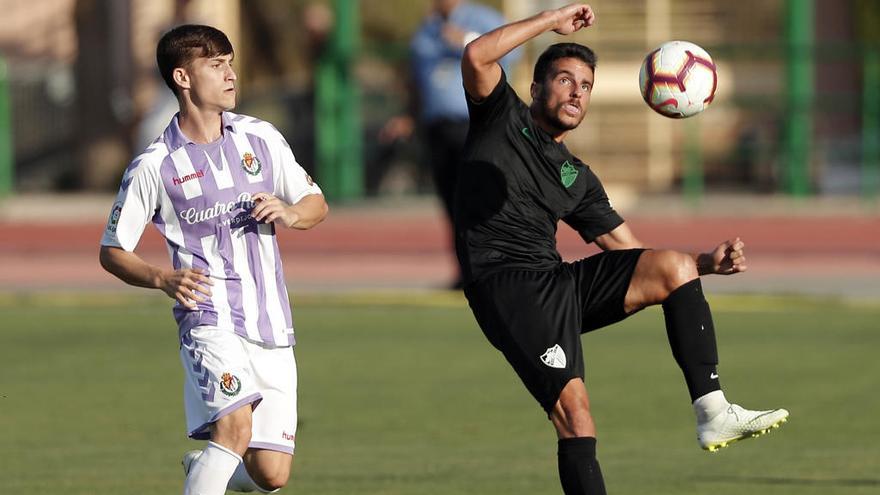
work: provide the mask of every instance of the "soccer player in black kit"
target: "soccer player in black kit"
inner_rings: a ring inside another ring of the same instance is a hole
[[[538,58],[530,91],[532,102],[528,107],[510,87],[497,61],[512,49],[547,31],[566,35],[592,25],[596,17],[589,5],[573,4],[500,27],[468,44],[461,65],[470,114],[470,129],[456,195],[456,248],[465,282],[465,293],[478,323],[491,344],[502,352],[531,394],[547,412],[558,436],[558,470],[564,494],[605,494],[604,483],[596,456],[596,432],[586,388],[580,335],[621,320],[647,306],[662,304],[671,351],[684,376],[696,415],[698,443],[710,452],[739,439],[760,435],[785,421],[789,413],[783,409],[749,411],[727,401],[718,382],[716,344],[711,314],[701,289],[700,274],[733,274],[745,270],[743,244],[738,238],[727,240],[708,253],[690,254],[644,247],[612,207],[597,176],[562,144],[567,133],[579,125],[587,111],[594,80],[595,56],[589,48],[570,42],[551,46]],[[555,236],[559,219],[576,229],[586,242],[595,242],[603,252],[575,262],[563,262],[556,249]]]

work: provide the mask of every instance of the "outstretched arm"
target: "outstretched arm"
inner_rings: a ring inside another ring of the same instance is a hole
[[[746,270],[744,250],[745,244],[739,237],[722,242],[709,253],[689,253],[696,264],[699,275],[717,274],[726,275],[735,274]],[[597,237],[594,242],[603,250],[611,250],[641,248],[647,247],[636,238],[627,224],[623,223],[612,231]]]
[[[532,38],[551,30],[559,34],[566,35],[592,25],[595,20],[595,16],[590,6],[585,4],[572,4],[553,10],[544,11],[534,16],[502,26],[481,36],[467,45],[462,58],[462,72],[464,88],[472,99],[479,101],[489,96],[501,77],[501,66],[497,62],[508,53]]]

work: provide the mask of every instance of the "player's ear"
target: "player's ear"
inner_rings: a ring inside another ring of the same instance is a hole
[[[538,83],[534,81],[533,80],[530,86],[530,95],[533,101],[534,100],[539,100],[540,98],[541,89],[541,85]]]
[[[172,77],[175,83],[183,89],[190,89],[191,83],[190,78],[188,72],[183,68],[179,67],[172,70]]]

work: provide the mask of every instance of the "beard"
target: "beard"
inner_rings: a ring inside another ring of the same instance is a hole
[[[561,108],[569,102],[561,102],[551,107],[543,97],[540,102],[539,110],[542,118],[546,123],[561,132],[573,130],[579,126],[585,116],[585,111],[581,107],[581,112],[577,117],[568,116]]]
[[[582,121],[585,115],[583,111],[576,117],[572,117],[565,115],[561,109],[562,105],[559,105],[553,113],[548,115],[549,122],[561,130],[568,131],[572,130],[578,127]]]

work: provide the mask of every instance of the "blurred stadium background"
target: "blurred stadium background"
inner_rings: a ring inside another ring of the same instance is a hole
[[[239,111],[270,120],[285,134],[302,164],[319,180],[335,209],[325,226],[282,244],[287,253],[309,263],[288,262],[288,273],[295,288],[384,287],[442,287],[455,273],[419,136],[405,143],[384,143],[376,137],[387,119],[404,111],[407,103],[407,43],[432,1],[278,0],[0,0],[4,21],[0,27],[0,274],[6,290],[114,284],[94,263],[94,249],[121,173],[128,161],[164,128],[176,105],[158,76],[154,59],[155,41],[168,27],[184,21],[210,23],[228,32],[236,48],[240,87]],[[749,243],[752,275],[708,282],[719,290],[839,293],[872,297],[879,294],[880,253],[880,2],[872,0],[744,0],[733,5],[723,0],[597,0],[598,25],[574,38],[595,47],[601,60],[589,118],[568,140],[569,146],[599,173],[617,206],[651,244],[701,250],[725,237],[740,234]],[[710,110],[694,119],[672,121],[652,113],[640,99],[637,83],[638,66],[647,51],[668,39],[687,39],[708,49],[719,65],[719,93]],[[528,44],[511,77],[520,94],[526,95],[535,56],[558,37],[547,34]],[[566,3],[558,0],[486,0],[511,20]],[[564,226],[560,231],[560,248],[569,259],[589,253]],[[149,235],[142,245],[162,262],[165,250]],[[23,259],[45,251],[41,268],[24,268]]]
[[[116,187],[120,170],[166,123],[168,97],[155,68],[155,41],[166,28],[183,21],[213,23],[229,33],[236,47],[241,86],[240,109],[277,122],[301,157],[339,200],[425,191],[424,177],[406,150],[381,149],[375,134],[387,118],[402,109],[405,99],[406,45],[431,1],[279,0],[34,0],[1,0],[5,20],[0,30],[2,109],[4,192],[111,190]],[[570,142],[609,182],[637,194],[685,189],[692,194],[721,190],[802,195],[877,195],[880,117],[880,6],[873,0],[744,0],[732,8],[729,2],[688,0],[600,0],[593,2],[601,22],[576,38],[594,47],[600,56],[600,71],[590,117]],[[691,121],[672,123],[646,111],[635,88],[638,65],[648,50],[669,39],[689,39],[707,48],[720,66],[719,94],[711,112]],[[486,0],[513,19],[566,2],[555,0]],[[535,56],[556,37],[547,34],[530,44],[513,77],[518,89],[526,90]],[[321,149],[329,137],[336,151]]]

